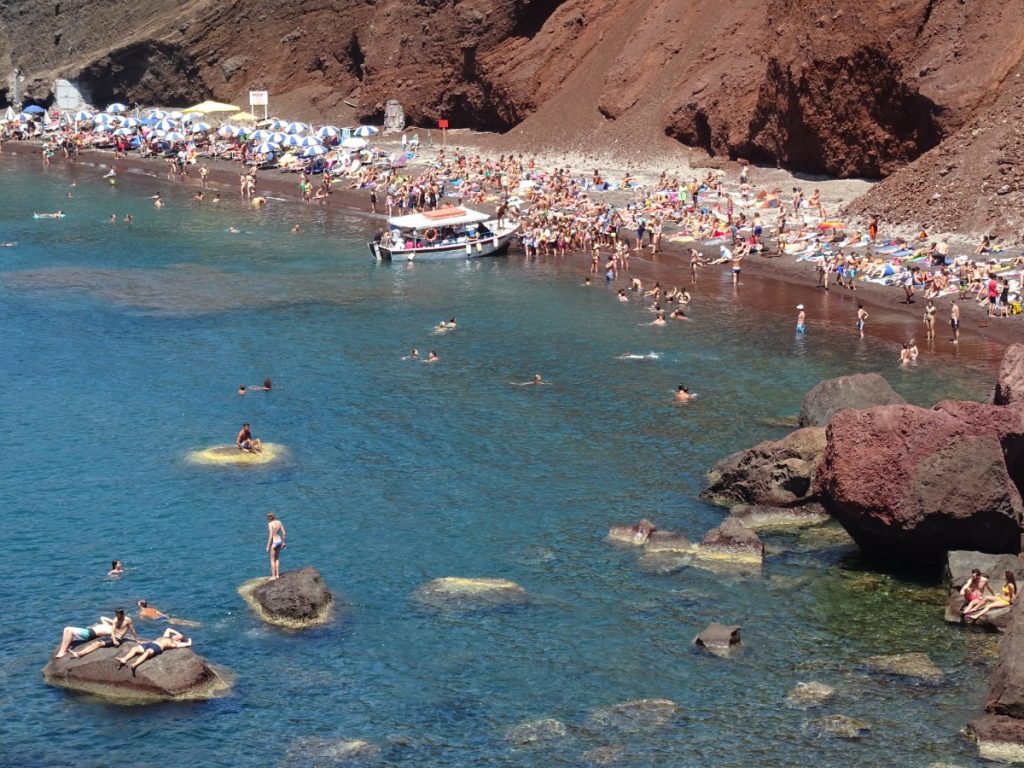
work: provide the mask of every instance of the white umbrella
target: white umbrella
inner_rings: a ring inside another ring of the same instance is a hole
[[[272,134],[269,130],[262,129],[254,132],[250,137],[253,141],[265,141],[269,139]]]
[[[168,117],[168,112],[158,109],[152,109],[147,112],[149,118],[153,118],[159,120],[164,119]]]
[[[106,110],[107,113],[119,113],[127,111],[128,107],[121,103],[113,103],[108,106]]]
[[[316,131],[315,135],[320,138],[330,138],[338,136],[341,132],[339,128],[332,126],[322,126]]]
[[[165,119],[160,120],[155,124],[154,128],[158,130],[165,131],[169,131],[173,130],[177,128],[177,121],[165,118]]]
[[[298,134],[307,132],[310,128],[307,124],[299,122],[288,123],[285,131],[290,134]]]
[[[207,132],[211,130],[211,126],[208,124],[203,122],[199,122],[191,125],[189,129],[191,133],[202,133]]]
[[[283,144],[286,140],[288,138],[286,134],[278,132],[275,132],[270,135],[267,140],[279,144]]]
[[[307,147],[302,153],[302,156],[309,157],[327,154],[328,151],[326,147],[316,144]]]
[[[283,142],[283,146],[292,147],[302,146],[302,139],[296,135],[292,134],[287,136]]]
[[[360,126],[354,130],[352,135],[356,137],[367,137],[375,135],[380,132],[376,127],[370,126]]]
[[[140,121],[136,118],[132,117],[128,117],[123,119],[121,123],[122,128],[134,128],[140,125]]]
[[[269,142],[263,142],[255,147],[254,151],[259,154],[272,154],[278,152],[280,148],[277,144]]]
[[[183,140],[185,137],[183,133],[176,131],[169,131],[163,135],[164,140],[171,142],[175,142]]]
[[[114,118],[110,114],[104,113],[100,113],[95,115],[93,119],[95,123],[100,124],[106,124],[112,122]]]
[[[274,119],[268,126],[270,130],[274,131],[278,131],[287,128],[288,124],[287,122],[279,119]]]
[[[235,126],[225,125],[216,132],[223,137],[239,137],[245,133],[244,129]]]
[[[116,129],[113,133],[114,136],[127,136],[134,135],[135,131],[129,127],[123,127]]]
[[[358,150],[364,148],[368,145],[365,139],[354,136],[344,140],[341,144],[342,148]]]
[[[302,138],[298,146],[305,147],[312,147],[321,145],[320,139],[311,136],[307,136]]]
[[[74,114],[74,120],[80,122],[89,121],[93,119],[93,115],[90,111],[83,110]]]
[[[94,126],[93,133],[99,134],[108,132],[109,128],[106,124],[101,123]]]

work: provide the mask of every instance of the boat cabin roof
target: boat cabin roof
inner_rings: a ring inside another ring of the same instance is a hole
[[[404,229],[417,229],[422,231],[443,226],[456,226],[466,224],[482,222],[492,218],[491,216],[471,209],[459,207],[453,207],[389,218],[388,222],[389,226]]]

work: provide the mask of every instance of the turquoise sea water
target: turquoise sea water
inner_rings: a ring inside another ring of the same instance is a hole
[[[729,452],[786,431],[772,424],[795,414],[804,391],[825,376],[878,369],[910,400],[924,404],[949,396],[984,398],[992,372],[943,360],[897,372],[891,343],[857,339],[839,323],[794,340],[789,319],[756,313],[709,272],[687,323],[650,328],[651,315],[636,302],[621,305],[602,284],[583,289],[577,273],[516,257],[451,264],[377,265],[363,247],[375,223],[355,215],[280,205],[261,212],[245,210],[228,195],[221,209],[193,202],[186,190],[127,176],[112,188],[95,167],[39,169],[7,156],[0,158],[0,240],[19,244],[0,251],[0,418],[6,436],[0,498],[7,521],[0,672],[0,765],[108,766],[119,749],[133,765],[257,766],[319,765],[316,743],[359,738],[379,745],[383,764],[404,766],[586,766],[606,746],[623,766],[908,766],[948,759],[973,766],[975,753],[957,732],[980,708],[996,643],[941,624],[941,594],[931,584],[872,571],[839,537],[818,533],[765,536],[770,556],[756,575],[688,569],[667,576],[644,572],[637,554],[604,544],[608,526],[645,517],[697,539],[724,514],[696,500],[706,468]],[[202,621],[194,649],[236,677],[231,695],[203,703],[124,708],[43,685],[40,673],[65,624],[81,625],[142,597],[168,613]],[[275,510],[289,528],[283,568],[314,563],[349,608],[326,627],[297,635],[263,627],[235,593],[239,583],[266,572],[264,512]],[[531,606],[504,611],[440,615],[418,608],[411,595],[427,580],[447,575],[513,578],[533,594]],[[270,469],[207,468],[186,463],[187,452],[232,440],[243,419],[260,438],[288,446],[288,460]],[[635,731],[588,727],[593,710],[642,697],[673,699],[680,713],[664,726]],[[948,676],[929,688],[867,676],[859,665],[865,655],[927,651]],[[744,651],[728,662],[694,653],[691,638],[712,620],[743,625]],[[513,748],[504,737],[509,726],[549,716],[567,723],[568,736],[543,747]],[[833,712],[865,719],[874,730],[858,743],[820,737],[806,724]],[[821,710],[789,710],[783,699],[798,680],[834,684],[838,698]],[[671,391],[682,380],[701,396],[689,407],[674,404]],[[434,366],[400,360],[413,346],[442,356]],[[125,560],[129,573],[115,581],[103,576],[112,558]],[[455,314],[456,332],[432,337],[433,324]],[[64,221],[34,221],[33,210],[66,211]],[[274,392],[234,393],[271,376]],[[537,370],[554,385],[516,388]],[[659,351],[659,360],[621,361],[616,355]],[[159,188],[169,205],[157,211],[145,197]],[[106,223],[130,211],[134,224]]]

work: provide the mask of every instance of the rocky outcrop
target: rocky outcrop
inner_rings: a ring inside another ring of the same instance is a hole
[[[764,546],[760,539],[754,531],[731,518],[727,518],[722,524],[706,533],[696,552],[702,557],[715,556],[727,559],[754,560],[760,562],[763,558]]]
[[[785,507],[805,504],[813,499],[813,483],[817,468],[825,448],[825,430],[817,427],[798,429],[779,441],[767,441],[732,455],[716,463],[709,473],[710,484],[701,494],[702,498],[723,505],[747,504]]]
[[[957,593],[970,578],[972,570],[976,568],[986,577],[993,581],[993,588],[997,590],[1002,585],[1004,574],[1007,570],[1014,572],[1019,582],[1024,582],[1024,562],[1016,555],[996,555],[973,551],[951,551],[947,554],[944,580],[951,592]]]
[[[316,736],[312,737],[301,737],[290,745],[281,764],[281,768],[309,768],[314,765],[318,768],[347,768],[351,766],[368,766],[378,764],[382,751],[378,745],[359,739],[343,739]]]
[[[940,562],[951,549],[973,549],[994,553],[1017,553],[1020,548],[1022,499],[1010,476],[999,437],[983,425],[966,423],[948,412],[907,406],[883,406],[864,410],[843,410],[834,415],[827,429],[827,446],[817,476],[817,491],[826,510],[836,517],[863,550],[891,557]]]
[[[607,707],[597,709],[589,717],[586,723],[587,727],[605,732],[611,731],[622,732],[641,731],[666,726],[676,717],[680,708],[678,704],[668,699],[646,698],[626,701]]]
[[[943,679],[943,673],[931,660],[926,654],[913,652],[901,654],[876,656],[865,659],[863,663],[865,668],[872,673],[898,677],[921,683],[937,683]]]
[[[656,526],[650,521],[646,519],[642,519],[636,524],[632,526],[617,525],[610,528],[608,535],[608,540],[613,542],[638,546],[646,544],[651,535],[657,530]]]
[[[331,617],[333,597],[319,572],[314,567],[307,567],[283,573],[279,579],[259,578],[248,581],[239,588],[239,592],[261,619],[273,625],[291,629],[305,629],[326,623]]]
[[[696,636],[693,642],[699,648],[721,658],[728,658],[741,643],[740,626],[735,625],[727,626],[714,622]]]
[[[792,708],[805,709],[823,705],[831,700],[835,695],[835,689],[831,686],[818,682],[813,681],[808,683],[800,682],[789,692],[786,698],[786,704]]]
[[[802,506],[785,508],[760,505],[736,505],[730,508],[728,520],[733,520],[756,531],[787,530],[817,525],[827,522],[830,518],[821,505],[815,503]]]
[[[972,721],[968,727],[968,734],[978,743],[981,756],[986,759],[1018,762],[1024,759],[1024,613],[1016,606],[1011,612],[1010,625],[1000,644],[998,661],[992,673],[984,707],[985,714]]]
[[[517,746],[526,746],[553,741],[566,736],[567,729],[564,723],[555,719],[543,719],[524,723],[509,729],[505,738],[511,743]]]
[[[808,730],[815,735],[854,740],[862,738],[870,733],[871,726],[864,722],[845,715],[828,715],[808,722]]]
[[[862,409],[878,405],[896,405],[905,404],[905,400],[895,391],[883,377],[874,373],[843,376],[822,381],[806,393],[801,406],[798,422],[800,427],[825,427],[837,411],[847,408]]]
[[[525,605],[531,600],[527,591],[517,583],[505,579],[445,577],[428,582],[416,591],[416,599],[425,606],[440,609],[480,608]]]
[[[1002,360],[997,380],[993,403],[1001,406],[1024,403],[1024,344],[1014,344],[1007,349]]]
[[[114,702],[132,704],[165,701],[187,701],[208,699],[229,687],[228,683],[212,669],[204,659],[187,648],[170,650],[141,664],[134,676],[128,667],[119,668],[114,659],[132,645],[127,642],[122,648],[102,648],[78,659],[68,656],[51,659],[42,672],[46,684],[97,695]]]

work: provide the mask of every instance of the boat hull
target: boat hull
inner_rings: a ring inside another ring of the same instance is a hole
[[[373,258],[380,260],[407,261],[434,261],[473,258],[503,254],[507,251],[517,232],[513,231],[506,234],[473,242],[428,248],[400,249],[392,249],[376,243],[368,243],[370,254]]]

